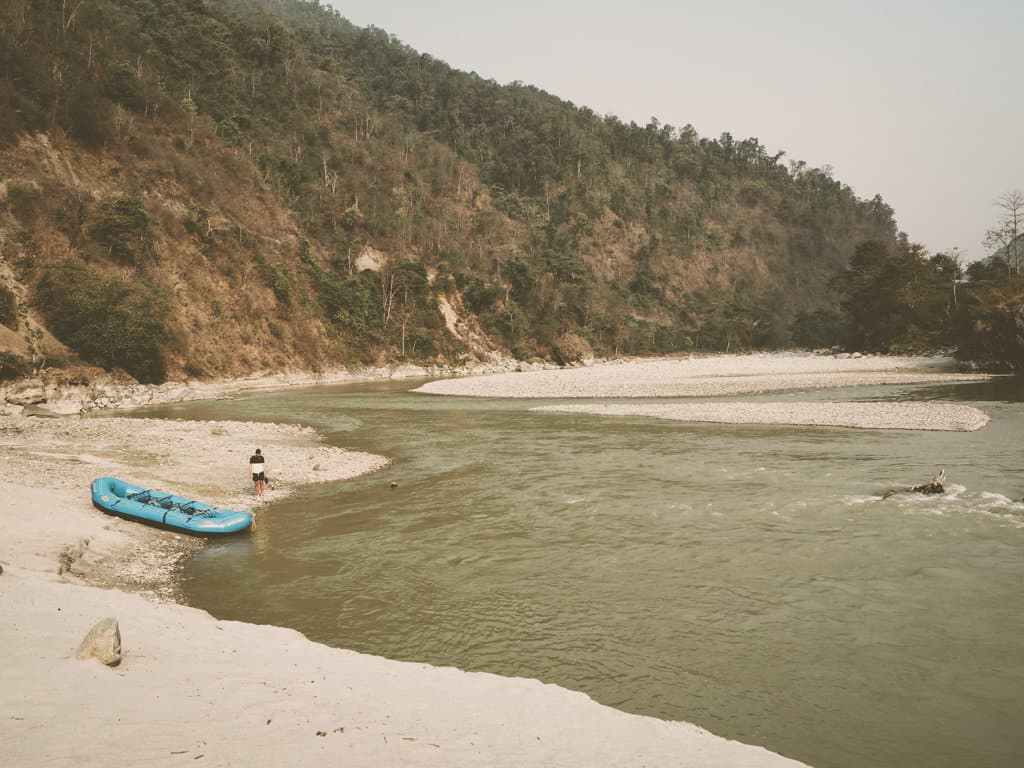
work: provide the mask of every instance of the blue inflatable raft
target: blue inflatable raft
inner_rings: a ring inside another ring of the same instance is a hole
[[[94,480],[90,486],[94,505],[105,512],[151,524],[200,535],[216,535],[243,532],[251,527],[253,519],[251,512],[227,510],[186,498],[151,489],[140,488],[115,478],[103,477]]]

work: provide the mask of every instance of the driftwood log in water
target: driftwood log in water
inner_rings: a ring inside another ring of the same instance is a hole
[[[885,492],[882,499],[886,499],[895,494],[908,492],[913,493],[919,493],[927,495],[935,495],[944,493],[945,470],[943,469],[927,483],[915,486],[908,489],[891,489]]]

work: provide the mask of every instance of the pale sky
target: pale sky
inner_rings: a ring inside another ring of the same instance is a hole
[[[701,137],[716,138],[726,130],[738,140],[756,136],[769,152],[786,151],[785,160],[801,160],[813,167],[831,166],[835,177],[866,199],[878,194],[894,208],[899,228],[934,253],[958,247],[969,262],[987,255],[980,242],[1001,215],[994,201],[1006,192],[1024,187],[1024,0],[704,0],[588,0],[434,0],[326,0],[354,25],[382,28],[415,50],[502,84],[519,80],[601,114],[644,125],[652,117],[678,128],[691,123]]]

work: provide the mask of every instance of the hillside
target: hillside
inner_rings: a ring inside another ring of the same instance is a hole
[[[37,367],[85,364],[125,370],[142,381],[241,375],[264,370],[304,370],[393,361],[463,361],[496,349],[520,358],[547,357],[568,362],[591,352],[604,355],[776,347],[791,343],[797,315],[834,310],[840,301],[828,289],[863,241],[898,242],[892,210],[878,197],[863,201],[828,172],[768,154],[756,139],[702,138],[690,127],[624,124],[520,83],[502,86],[413,51],[380,30],[356,28],[328,8],[300,0],[11,0],[0,7],[0,324],[0,376]]]

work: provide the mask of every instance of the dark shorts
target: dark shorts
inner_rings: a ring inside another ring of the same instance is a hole
[[[254,482],[265,481],[265,474],[262,472],[252,474],[252,478]]]

